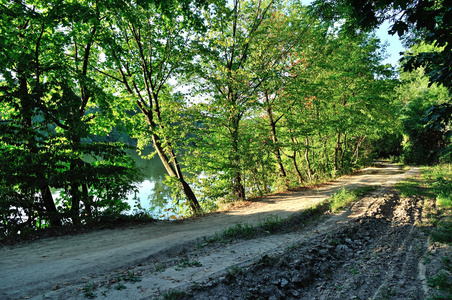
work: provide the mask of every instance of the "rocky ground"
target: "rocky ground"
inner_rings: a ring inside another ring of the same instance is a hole
[[[367,169],[357,175],[345,177],[319,188],[271,196],[234,211],[181,222],[162,222],[155,224],[94,232],[73,236],[56,237],[0,248],[0,299],[203,299],[425,299],[437,297],[438,291],[433,287],[432,278],[440,278],[452,284],[450,270],[451,248],[428,241],[429,208],[435,204],[420,197],[403,198],[391,187],[397,181],[417,174],[417,168],[406,171],[392,165]],[[315,212],[305,209],[321,202],[343,186],[356,187],[366,185],[379,185],[375,190],[358,201],[348,210],[335,214],[327,213],[327,205],[319,206]],[[314,218],[320,211],[325,213],[321,218]],[[262,228],[256,233],[251,229]]]
[[[308,235],[305,240],[288,247],[281,252],[266,254],[248,266],[229,269],[226,273],[216,278],[196,285],[184,291],[185,298],[202,299],[425,299],[432,298],[439,293],[429,285],[428,278],[432,278],[441,272],[447,272],[441,262],[446,257],[452,258],[450,248],[443,245],[429,244],[427,231],[419,226],[423,221],[424,199],[415,197],[407,198],[400,198],[395,190],[383,189],[378,191],[380,195],[373,194],[360,200],[346,213],[347,217],[338,222],[321,222],[311,227],[311,232],[299,232]]]

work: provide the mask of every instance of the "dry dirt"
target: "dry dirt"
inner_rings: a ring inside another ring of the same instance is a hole
[[[0,248],[0,299],[85,299],[92,296],[102,299],[152,299],[170,295],[183,297],[174,290],[183,290],[187,298],[198,299],[409,299],[424,299],[433,293],[426,280],[432,264],[425,264],[426,255],[441,257],[447,249],[428,244],[428,235],[414,225],[424,218],[422,209],[424,200],[420,198],[401,198],[390,188],[396,181],[418,174],[417,167],[404,171],[394,165],[385,164],[363,170],[357,174],[344,177],[316,189],[269,196],[243,208],[189,220],[174,222],[163,222],[118,229],[97,231],[73,236],[54,237]],[[304,228],[283,234],[275,234],[253,239],[209,245],[203,243],[204,239],[238,223],[257,224],[275,215],[286,218],[326,199],[343,186],[350,188],[367,185],[380,185],[375,191],[358,201],[348,210],[338,214],[326,216]]]

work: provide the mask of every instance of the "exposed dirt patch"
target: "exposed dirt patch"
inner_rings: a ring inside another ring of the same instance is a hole
[[[354,298],[359,299],[401,299],[406,298],[423,299],[433,293],[425,278],[432,264],[424,264],[424,257],[433,250],[428,248],[427,235],[414,225],[423,219],[423,198],[401,198],[388,187],[404,177],[415,175],[418,169],[403,172],[395,166],[386,164],[385,168],[369,168],[358,174],[345,177],[317,189],[271,196],[237,210],[182,222],[161,222],[118,229],[97,231],[75,236],[54,237],[18,245],[0,247],[0,299],[82,299],[93,296],[110,299],[152,299],[182,289],[189,294],[188,298],[205,299],[332,299]],[[291,226],[291,232],[226,243],[207,244],[203,238],[238,223],[257,224],[274,215],[284,218],[296,214],[328,197],[342,186],[355,187],[365,185],[383,185],[371,195],[360,200],[349,210],[339,214],[326,216],[307,226],[301,220],[299,226]],[[427,255],[436,258],[435,253]]]

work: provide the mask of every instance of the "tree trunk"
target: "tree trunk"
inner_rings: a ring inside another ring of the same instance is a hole
[[[307,136],[305,138],[305,147],[306,145],[305,152],[305,159],[307,167],[307,172],[309,182],[310,181],[312,181],[312,173],[311,165],[309,157],[309,140]]]
[[[334,155],[334,170],[337,171],[339,170],[338,162],[339,158],[339,153],[341,150],[341,145],[340,140],[341,134],[340,130],[338,130],[336,143]]]
[[[91,200],[88,193],[88,187],[86,183],[82,184],[82,198],[85,208],[85,212],[88,219],[92,219],[92,209]]]
[[[43,185],[40,189],[43,202],[44,206],[46,209],[46,213],[50,223],[51,227],[58,227],[62,225],[61,222],[60,217],[55,205],[50,189],[48,185]]]
[[[286,178],[286,172],[284,167],[282,163],[282,160],[280,150],[278,146],[277,148],[277,143],[278,141],[276,131],[276,124],[273,117],[272,109],[269,106],[267,109],[267,113],[268,113],[271,130],[272,138],[274,145],[276,146],[275,151],[275,155],[277,160],[277,164],[279,169],[279,176],[283,178]],[[267,103],[269,102],[267,93],[266,95],[266,99]]]
[[[344,157],[347,150],[347,136],[345,132],[344,134],[344,138],[343,145],[344,145],[342,149],[341,147],[341,158],[340,156],[341,169],[343,169],[344,163]]]
[[[180,186],[186,197],[192,210],[196,214],[201,213],[201,208],[199,203],[197,200],[196,196],[191,188],[185,180],[179,166],[178,161],[173,152],[171,158],[173,165],[171,163],[160,142],[159,137],[155,134],[152,135],[154,149],[155,148],[157,151],[157,153],[169,176],[177,178]]]
[[[289,156],[292,160],[294,168],[296,172],[299,184],[302,185],[304,181],[304,180],[300,171],[297,164],[296,157],[296,151],[293,151],[293,155],[291,156]]]

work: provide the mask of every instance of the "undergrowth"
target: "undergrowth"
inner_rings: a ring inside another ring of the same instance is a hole
[[[343,187],[331,197],[328,201],[329,201],[330,209],[332,212],[336,212],[348,206],[352,203],[356,201],[365,194],[375,189],[375,186],[367,186],[369,187],[364,187],[356,189],[351,190]]]

